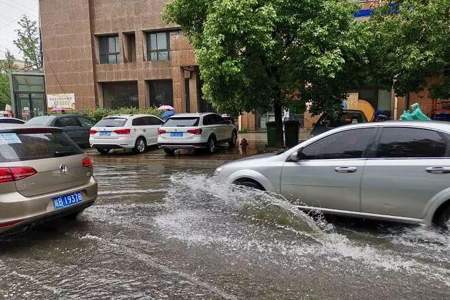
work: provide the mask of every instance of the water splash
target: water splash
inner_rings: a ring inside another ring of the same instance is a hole
[[[288,256],[298,261],[304,260],[307,255],[324,258],[331,262],[361,262],[370,268],[426,275],[450,286],[450,270],[440,263],[433,265],[422,261],[422,257],[406,256],[392,246],[396,243],[418,242],[410,239],[411,232],[381,237],[389,241],[389,246],[364,241],[352,240],[345,235],[337,232],[333,226],[322,219],[316,220],[301,211],[282,196],[246,188],[224,185],[215,178],[202,175],[179,173],[170,178],[170,187],[165,198],[165,205],[168,212],[155,218],[157,225],[170,237],[184,240],[190,244],[221,245],[232,251],[236,250]],[[280,238],[279,233],[273,230],[267,230],[268,226],[279,228],[284,232],[296,234],[298,241]],[[449,239],[438,235],[432,240],[439,241],[442,252],[449,249]],[[245,226],[235,227],[243,219],[248,221]],[[255,232],[262,233],[257,236]]]

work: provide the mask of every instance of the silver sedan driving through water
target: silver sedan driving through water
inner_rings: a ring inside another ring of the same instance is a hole
[[[302,209],[317,210],[330,214],[337,214],[365,218],[378,219],[410,223],[436,224],[445,227],[449,227],[450,211],[450,124],[437,122],[385,122],[344,126],[316,136],[281,154],[257,156],[223,165],[215,171],[219,179],[229,183],[247,186],[280,194],[296,204]]]

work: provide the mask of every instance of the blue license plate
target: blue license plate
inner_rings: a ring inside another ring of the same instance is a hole
[[[53,198],[53,204],[55,209],[60,209],[72,206],[82,202],[82,196],[81,192],[65,195]]]
[[[111,132],[107,131],[103,131],[103,133],[101,130],[100,135],[101,136],[111,136]]]
[[[183,132],[171,132],[170,135],[172,137],[183,137]]]

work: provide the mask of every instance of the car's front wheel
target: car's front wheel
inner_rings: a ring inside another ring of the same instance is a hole
[[[100,154],[105,155],[111,152],[111,149],[101,148],[97,148],[97,150]]]
[[[207,145],[207,149],[210,154],[211,154],[215,153],[216,149],[216,138],[213,136],[211,136],[208,140]]]
[[[136,154],[144,153],[147,148],[146,140],[144,138],[140,137],[136,140],[135,146],[133,150]]]
[[[437,226],[442,228],[445,229],[450,229],[450,204],[447,204],[447,205],[436,217],[434,221],[434,222]]]

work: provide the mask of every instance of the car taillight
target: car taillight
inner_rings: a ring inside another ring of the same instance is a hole
[[[167,131],[163,129],[159,128],[158,131],[158,133],[159,135],[167,133]]]
[[[90,157],[87,157],[83,158],[82,162],[82,166],[88,168],[92,168],[93,166],[93,162],[91,158]]]
[[[0,168],[0,183],[5,183],[9,182],[18,181],[34,175],[38,172],[34,168],[28,167],[12,167],[10,168]]]
[[[201,128],[197,128],[195,129],[191,129],[187,130],[187,132],[195,135],[200,135],[202,134],[202,130]]]
[[[90,135],[95,135],[97,132],[97,130],[90,130]]]
[[[117,129],[119,130],[114,130],[113,132],[120,135],[127,135],[131,133],[131,129]]]

